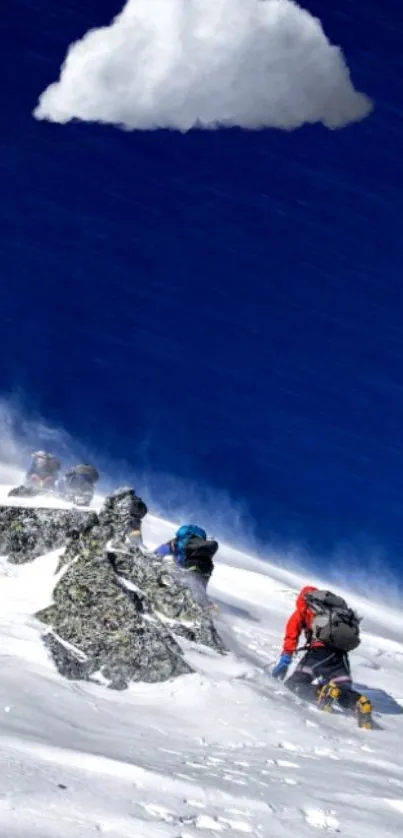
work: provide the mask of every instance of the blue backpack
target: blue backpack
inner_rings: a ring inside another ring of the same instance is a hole
[[[204,540],[207,540],[207,535],[204,529],[196,525],[182,525],[177,531],[175,540],[176,544],[176,552],[179,563],[184,563],[186,558],[185,551],[190,540],[194,537]]]

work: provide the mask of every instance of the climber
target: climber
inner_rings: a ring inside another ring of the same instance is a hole
[[[36,451],[31,454],[32,461],[31,465],[25,477],[25,485],[30,486],[38,486],[39,490],[50,489],[54,489],[57,476],[60,469],[60,462],[54,455],[43,451]]]
[[[213,558],[219,547],[218,542],[207,538],[205,530],[196,525],[188,524],[182,526],[178,529],[174,538],[167,543],[161,545],[153,552],[162,557],[173,557],[179,569],[187,574],[186,578],[190,588],[201,605],[210,605],[206,590],[214,568]]]
[[[23,484],[10,490],[7,496],[35,496],[41,493],[54,492],[57,475],[60,469],[60,461],[53,455],[44,451],[36,451],[31,454],[32,461],[30,467],[26,473]]]
[[[360,727],[373,728],[372,705],[369,699],[353,689],[348,653],[359,646],[359,627],[360,619],[342,598],[328,591],[319,590],[312,586],[306,586],[300,592],[296,601],[296,609],[287,622],[282,653],[272,672],[274,678],[285,679],[294,655],[299,650],[298,645],[301,634],[305,633],[306,645],[302,647],[305,653],[286,682],[286,686],[305,700],[316,699],[320,708],[331,711],[335,701],[344,709],[354,712]]]
[[[79,506],[87,506],[91,504],[95,490],[95,486],[99,479],[99,472],[94,466],[87,464],[80,464],[67,471],[57,484],[57,489],[62,498]]]
[[[50,490],[54,490],[57,476],[60,469],[60,461],[53,455],[44,451],[32,452],[31,456],[32,460],[31,465],[25,476],[24,485],[31,488],[35,489],[39,492]]]

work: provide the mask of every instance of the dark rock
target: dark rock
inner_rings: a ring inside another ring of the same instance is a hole
[[[224,652],[224,646],[214,626],[209,610],[201,607],[186,584],[186,574],[155,555],[146,553],[137,547],[127,545],[126,537],[138,524],[138,499],[132,489],[122,489],[108,497],[100,513],[52,509],[0,508],[0,540],[3,554],[8,553],[11,561],[27,561],[44,552],[66,545],[57,570],[60,575],[53,592],[53,603],[35,616],[45,625],[43,640],[59,672],[69,679],[93,680],[115,689],[124,689],[133,681],[157,682],[191,672],[191,668],[185,660],[179,641],[180,637]]]
[[[197,603],[192,592],[186,583],[186,574],[162,559],[152,554],[145,560],[141,551],[132,551],[128,553],[113,553],[109,556],[115,570],[121,580],[139,589],[141,593],[137,592],[137,596],[140,600],[138,607],[145,613],[151,613],[162,623],[170,627],[175,634],[189,640],[221,650],[224,648],[209,613]]]
[[[136,494],[134,490],[129,487],[124,487],[117,490],[112,494],[106,498],[102,509],[99,516],[100,524],[104,531],[109,533],[108,538],[117,538],[122,537],[131,531],[140,529],[141,522],[147,511],[147,507],[143,501]]]
[[[95,541],[84,537],[75,558],[69,563],[54,590],[54,604],[35,615],[52,629],[51,634],[45,636],[47,645],[60,672],[68,678],[92,678],[116,689],[126,688],[130,681],[161,681],[173,676],[191,671],[183,658],[180,647],[171,633],[157,620],[145,619],[141,610],[135,604],[132,593],[121,586],[108,557],[100,555]]]
[[[44,509],[28,507],[0,507],[0,554],[7,555],[10,562],[16,564],[26,563],[45,553],[63,546],[70,539],[78,539],[80,535],[95,524],[98,519],[95,513],[81,510],[57,509]]]

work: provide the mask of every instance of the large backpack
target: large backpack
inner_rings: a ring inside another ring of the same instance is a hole
[[[212,559],[218,549],[218,543],[214,540],[208,540],[205,530],[195,525],[184,525],[176,532],[176,552],[179,564],[186,569],[194,569],[203,576],[210,576],[214,568]]]
[[[184,568],[194,570],[201,575],[209,578],[214,570],[213,558],[219,547],[218,542],[214,540],[210,540],[202,539],[196,536],[191,536],[185,548],[185,556],[182,564]]]
[[[100,476],[98,470],[93,466],[89,464],[79,464],[70,470],[68,473],[69,477],[71,475],[83,477],[93,484],[97,483]]]
[[[184,550],[188,543],[190,538],[193,536],[206,540],[207,539],[207,535],[204,529],[196,525],[189,524],[187,525],[183,525],[177,530],[175,539],[177,551],[180,557],[184,557]]]
[[[360,619],[354,611],[349,607],[344,599],[326,590],[317,590],[306,593],[304,598],[308,606],[314,613],[311,641],[317,640],[332,648],[345,652],[349,652],[357,648],[360,643]]]

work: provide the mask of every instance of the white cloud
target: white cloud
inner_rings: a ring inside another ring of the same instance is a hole
[[[266,127],[294,129],[303,124],[319,122],[333,129],[364,118],[372,108],[369,99],[354,89],[341,51],[329,43],[318,20],[290,0],[128,0],[123,10],[109,26],[92,30],[70,47],[58,82],[49,86],[41,96],[34,114],[37,118],[63,123],[75,118],[85,121],[111,123],[129,129],[152,129],[168,127],[184,131],[197,127],[241,126],[251,129]]]

